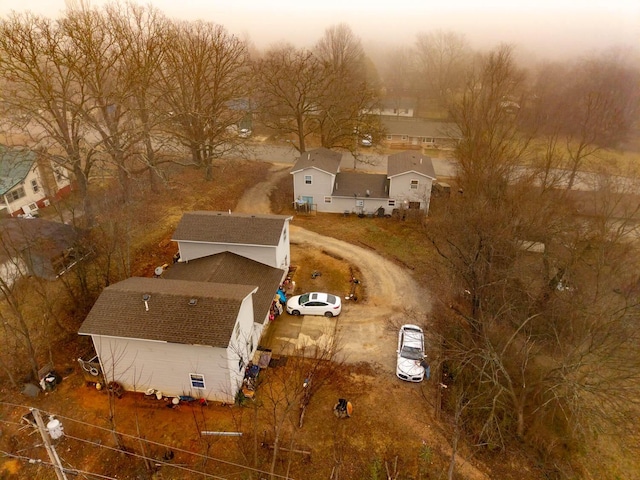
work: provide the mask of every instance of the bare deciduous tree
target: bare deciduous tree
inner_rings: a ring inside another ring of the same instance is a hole
[[[234,129],[246,113],[234,105],[242,100],[246,100],[248,79],[247,74],[247,52],[245,46],[239,39],[228,33],[222,26],[204,22],[175,23],[170,31],[161,70],[162,85],[169,131],[184,146],[191,152],[193,164],[204,169],[206,179],[211,180],[213,160],[236,148],[238,141],[234,134]]]
[[[296,137],[296,142],[292,144],[300,152],[305,152],[307,147],[306,139],[318,129],[316,117],[319,113],[326,83],[321,62],[312,52],[294,47],[288,44],[283,44],[270,49],[254,63],[254,80],[258,98],[258,108],[262,122],[270,128],[284,136],[292,135]]]
[[[451,98],[460,92],[464,85],[464,73],[471,63],[472,59],[471,50],[467,40],[463,35],[450,31],[437,30],[429,33],[421,33],[417,35],[415,46],[416,70],[418,74],[424,95],[428,98],[435,99],[440,106],[446,106]]]
[[[86,75],[78,75],[76,68],[77,54],[59,22],[29,14],[21,15],[14,14],[0,21],[0,75],[7,80],[10,93],[4,97],[14,112],[22,114],[27,120],[25,127],[36,143],[54,162],[72,173],[83,202],[83,220],[89,226],[93,224],[94,212],[88,188],[90,175],[97,160],[95,146],[91,143],[90,132],[85,120],[85,113],[88,109],[89,95]]]

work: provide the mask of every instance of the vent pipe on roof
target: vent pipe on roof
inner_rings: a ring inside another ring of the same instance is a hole
[[[191,298],[189,301],[189,305],[192,306],[198,305],[197,304],[198,300],[195,298]]]
[[[149,311],[149,305],[148,303],[151,297],[149,294],[144,294],[142,298],[145,305],[145,311]]]

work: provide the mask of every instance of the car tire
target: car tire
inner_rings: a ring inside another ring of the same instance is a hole
[[[296,310],[294,310],[290,313],[295,316],[299,316],[300,315],[300,311]]]
[[[333,316],[332,312],[328,311],[324,313],[324,316],[328,318],[332,318]]]

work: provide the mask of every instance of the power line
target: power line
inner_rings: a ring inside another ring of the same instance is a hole
[[[55,468],[56,466],[52,463],[38,459],[30,457],[14,454],[1,450],[0,449],[0,454],[10,458],[13,458],[25,461],[31,464],[38,465],[42,465],[48,467]],[[117,478],[103,475],[91,472],[81,470],[73,468],[65,468],[65,471],[69,473],[76,474],[89,475],[97,478],[109,480],[118,480]]]
[[[144,442],[148,444],[183,453],[205,460],[209,460],[231,466],[285,480],[295,480],[288,476],[282,475],[255,468],[229,461],[194,452],[143,438],[137,436],[119,432],[111,429],[66,416],[44,411],[42,411],[48,415],[67,420],[110,433],[114,433],[123,437],[140,442]],[[183,467],[166,462],[161,462],[156,459],[129,452],[124,452],[120,449],[76,437],[73,437],[65,433],[65,437],[71,438],[103,448],[113,450],[157,463],[160,463],[175,468],[187,469]],[[29,409],[30,407],[23,405],[0,401],[0,405]],[[186,470],[195,473],[202,475],[212,475],[189,469]],[[20,424],[13,422],[14,426]],[[6,421],[0,420],[1,422],[10,423]],[[222,478],[213,476],[210,478]]]
[[[156,464],[159,464],[163,466],[167,466],[192,473],[193,473],[218,480],[226,480],[225,477],[220,477],[216,475],[203,472],[186,467],[158,460],[141,455],[134,452],[124,451],[118,448],[105,445],[77,437],[65,434],[66,437],[72,439],[111,450],[119,453],[123,453],[130,456],[138,458],[152,461]]]

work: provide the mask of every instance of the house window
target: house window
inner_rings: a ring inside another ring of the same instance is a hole
[[[423,137],[422,142],[425,143],[433,143],[433,139],[429,137]]]
[[[401,139],[403,140],[407,140],[408,139],[407,135],[402,135]]]
[[[63,181],[64,177],[60,168],[58,167],[54,167],[54,171],[56,180],[59,182]]]
[[[205,382],[204,375],[191,373],[190,376],[190,381],[192,388],[201,389],[205,389]]]
[[[324,203],[327,204],[331,204],[332,202],[332,197],[330,196],[325,196],[324,199]]]
[[[388,200],[388,206],[391,207],[395,207],[396,203],[396,200],[395,199],[392,199]]]
[[[305,175],[304,178],[304,183],[307,185],[311,185],[312,183],[312,176],[310,175]]]
[[[411,180],[410,187],[412,189],[418,189],[419,181],[417,180]]]
[[[386,135],[386,139],[388,140],[392,140],[392,135],[388,134],[390,135]]]
[[[39,186],[37,180],[31,180],[31,184],[33,192],[36,193],[39,191]]]
[[[25,192],[23,187],[19,187],[14,190],[5,195],[5,196],[7,203],[10,203],[15,201],[25,196],[26,196]]]

